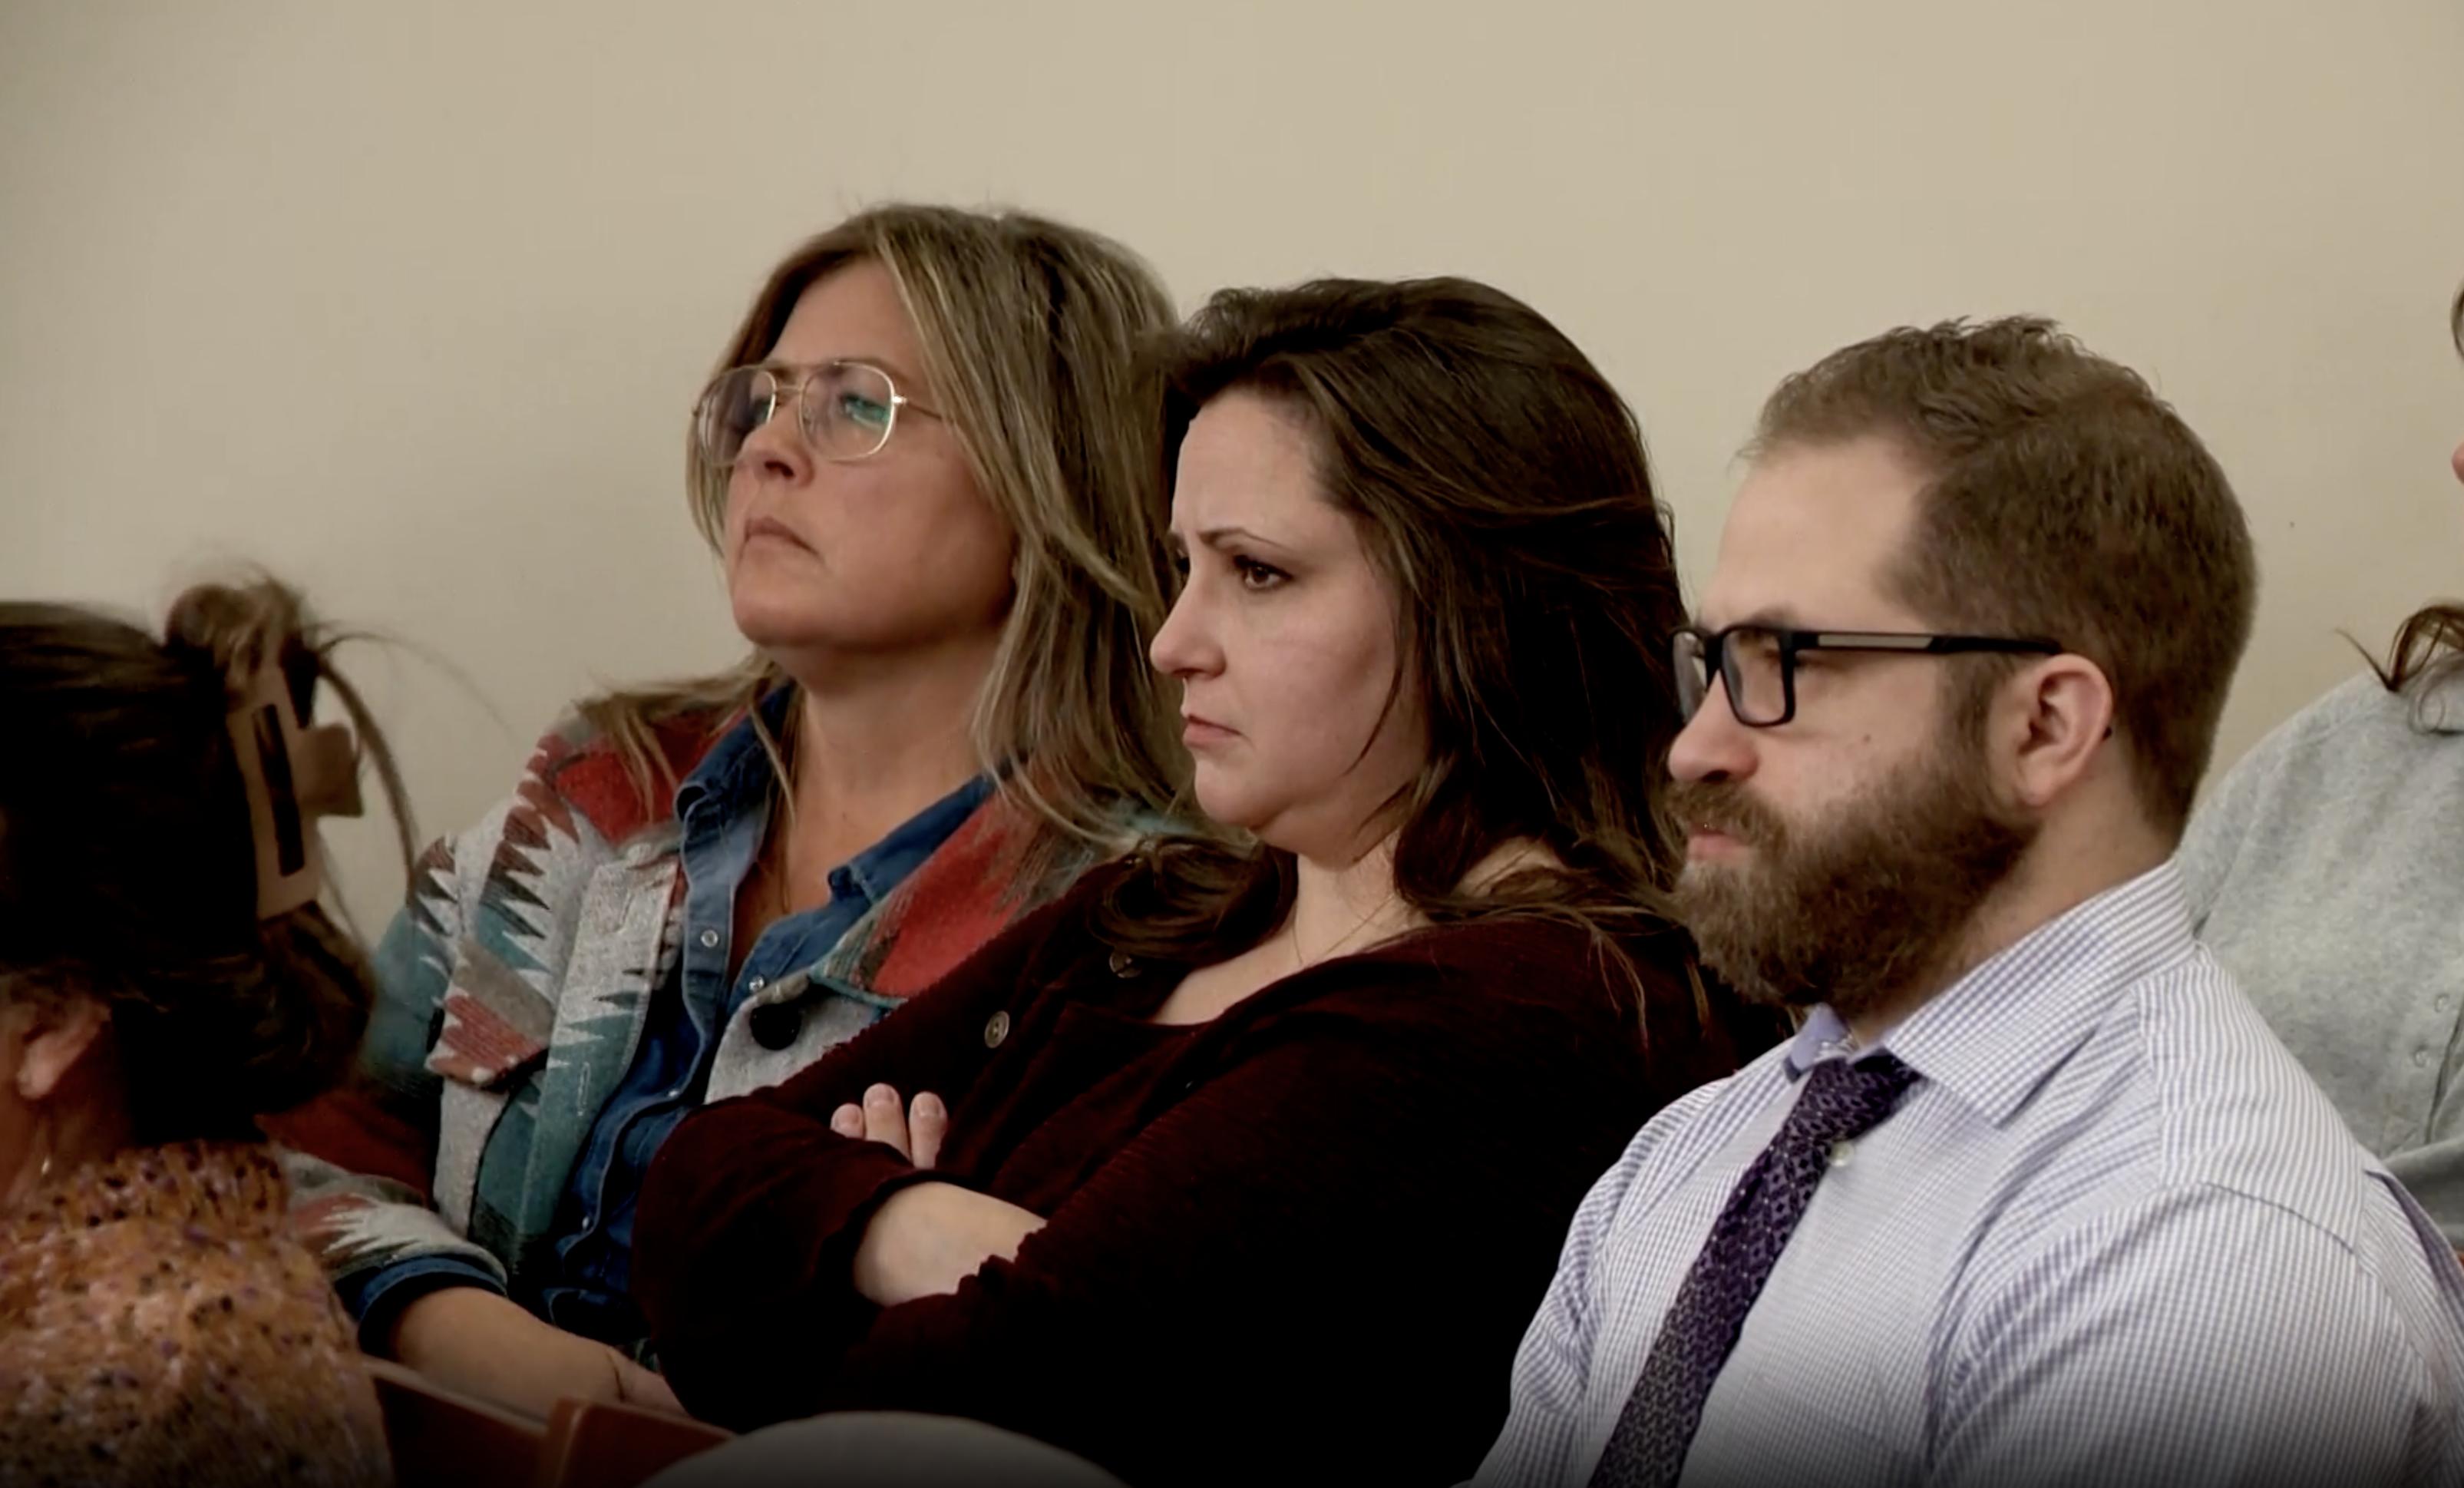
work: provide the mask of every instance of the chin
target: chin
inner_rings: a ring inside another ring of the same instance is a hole
[[[1733,882],[1741,870],[1736,864],[1724,863],[1713,859],[1689,855],[1682,865],[1677,880],[1680,885]]]
[[[1241,831],[1255,832],[1265,822],[1265,814],[1260,811],[1253,796],[1243,791],[1235,784],[1224,781],[1204,763],[1199,763],[1193,783],[1193,795],[1200,811],[1213,822]]]
[[[752,644],[762,649],[797,649],[828,642],[843,628],[832,623],[835,618],[816,603],[810,586],[802,586],[797,593],[782,591],[785,587],[763,584],[739,587],[730,591],[732,617],[738,632]]]

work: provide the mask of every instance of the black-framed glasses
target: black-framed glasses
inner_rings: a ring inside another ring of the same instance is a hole
[[[1798,630],[1747,623],[1714,632],[1689,626],[1676,633],[1672,645],[1681,715],[1689,722],[1703,705],[1714,676],[1724,683],[1731,715],[1746,727],[1774,727],[1792,721],[1796,707],[1795,683],[1798,656],[1811,651],[1934,655],[1973,654],[2060,655],[2066,648],[2051,639],[1900,633]]]
[[[863,361],[836,361],[804,367],[769,364],[732,367],[715,376],[696,405],[693,433],[704,458],[720,470],[734,466],[749,435],[774,417],[782,401],[795,401],[803,438],[817,456],[836,462],[857,461],[876,454],[887,444],[902,409],[936,418],[940,414],[899,392],[889,372]]]

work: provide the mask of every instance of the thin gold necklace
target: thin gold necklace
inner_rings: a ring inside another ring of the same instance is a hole
[[[779,741],[779,770],[772,783],[773,802],[767,849],[757,864],[763,875],[775,913],[772,922],[785,920],[792,912],[792,835],[794,820],[792,794],[801,710],[790,716]]]
[[[1377,915],[1397,899],[1397,891],[1390,889],[1386,895],[1375,902],[1354,927],[1333,943],[1313,961],[1304,959],[1300,948],[1297,931],[1297,899],[1287,921],[1287,933],[1295,963],[1295,971],[1304,970],[1331,959],[1349,943],[1368,929]]]
[[[766,854],[759,867],[764,878],[773,912],[768,923],[775,923],[787,918],[792,912],[791,900],[787,889],[788,875],[785,865],[786,849],[783,842],[774,854]],[[774,865],[770,860],[773,856],[780,860]]]

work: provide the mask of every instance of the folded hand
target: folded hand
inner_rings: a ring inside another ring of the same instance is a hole
[[[882,1143],[893,1148],[919,1169],[935,1166],[948,1127],[948,1112],[938,1097],[929,1092],[917,1095],[911,1109],[903,1105],[898,1091],[886,1084],[874,1084],[866,1091],[862,1103],[844,1103],[832,1114],[831,1129],[840,1136]]]
[[[991,1259],[1014,1259],[1022,1240],[1043,1227],[1045,1219],[1023,1208],[954,1184],[934,1182],[903,1188],[886,1200],[869,1222],[854,1259],[851,1278],[858,1293],[880,1306],[891,1306],[925,1297],[950,1294]],[[918,1168],[931,1168],[937,1161],[950,1120],[944,1103],[930,1092],[920,1094],[908,1105],[893,1087],[878,1083],[866,1090],[863,1101],[843,1104],[833,1113],[830,1127],[839,1136],[887,1144]]]

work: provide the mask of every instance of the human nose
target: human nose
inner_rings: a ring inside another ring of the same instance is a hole
[[[1149,647],[1150,661],[1157,671],[1184,681],[1221,670],[1221,655],[1210,634],[1199,582],[1194,578],[1185,584]]]
[[[1752,731],[1737,722],[1729,701],[1725,678],[1716,672],[1708,678],[1702,701],[1674,743],[1669,759],[1670,775],[1680,782],[1699,782],[1716,779],[1741,779],[1753,773],[1755,751]]]
[[[810,477],[816,460],[802,427],[803,387],[779,389],[769,416],[746,434],[736,459],[737,471],[780,483],[799,483]]]

